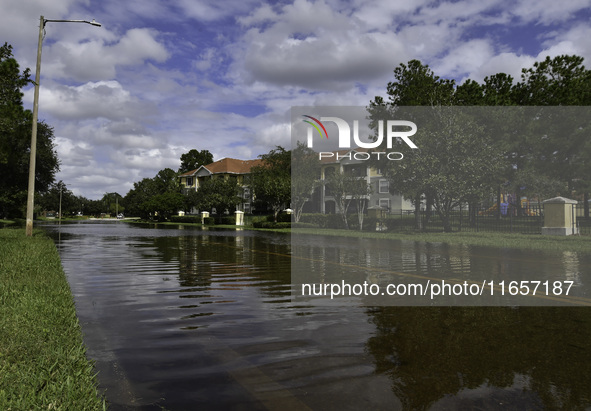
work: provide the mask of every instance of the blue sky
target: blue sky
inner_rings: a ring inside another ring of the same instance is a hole
[[[95,199],[115,190],[124,196],[137,180],[153,176],[165,166],[177,170],[181,154],[193,149],[212,151],[215,161],[224,157],[252,159],[278,146],[290,146],[289,111],[291,106],[322,105],[366,106],[376,95],[384,96],[395,66],[415,58],[431,66],[437,75],[462,81],[469,78],[479,81],[488,75],[504,71],[519,80],[521,69],[549,56],[573,53],[584,57],[586,66],[591,66],[591,2],[587,0],[474,0],[440,1],[416,0],[287,1],[217,0],[0,0],[0,41],[10,43],[22,68],[35,68],[39,15],[49,19],[96,19],[103,27],[68,23],[47,23],[43,51],[39,118],[53,126],[62,169],[58,175],[74,193]],[[32,89],[25,92],[25,105],[32,107]]]

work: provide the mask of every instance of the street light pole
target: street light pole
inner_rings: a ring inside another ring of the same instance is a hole
[[[35,177],[36,161],[37,131],[38,111],[39,88],[41,63],[42,46],[44,27],[47,22],[62,22],[85,23],[100,27],[102,25],[94,20],[90,21],[80,20],[47,20],[40,16],[39,34],[37,56],[35,81],[33,109],[32,130],[31,140],[29,173],[28,184],[26,222],[26,236],[32,236],[33,230],[34,202]]]

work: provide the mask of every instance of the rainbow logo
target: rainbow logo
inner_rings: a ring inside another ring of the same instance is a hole
[[[309,124],[313,126],[319,133],[321,137],[321,138],[325,136],[328,141],[328,136],[327,131],[322,123],[317,119],[311,116],[307,115],[302,115],[305,117],[310,119],[314,121],[314,122],[308,120],[304,120],[304,122]],[[309,138],[311,138],[311,134],[309,134]]]

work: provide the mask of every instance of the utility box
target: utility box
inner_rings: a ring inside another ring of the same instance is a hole
[[[544,213],[544,225],[542,229],[542,235],[560,235],[562,236],[578,234],[578,231],[576,223],[576,207],[577,201],[561,197],[557,197],[543,201]]]
[[[210,213],[206,211],[202,211],[201,214],[201,223],[204,224],[205,224],[205,219],[209,217]]]
[[[385,217],[385,209],[379,206],[372,206],[367,209],[368,214],[368,218],[374,218],[381,219]]]
[[[243,226],[244,224],[244,212],[240,211],[235,211],[235,215],[236,219],[235,225],[239,226]]]
[[[386,226],[382,220],[385,218],[386,214],[386,209],[383,208],[379,206],[372,206],[367,209],[369,219],[376,219],[376,225],[375,230],[378,231],[385,231],[386,227]]]

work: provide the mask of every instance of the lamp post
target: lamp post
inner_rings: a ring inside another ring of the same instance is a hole
[[[30,160],[28,186],[26,221],[26,236],[32,236],[33,228],[35,174],[36,162],[37,129],[38,111],[39,87],[40,79],[41,59],[42,45],[44,29],[47,22],[60,22],[85,23],[100,27],[102,25],[94,20],[90,21],[80,20],[49,20],[40,15],[40,20],[38,44],[35,83],[33,110],[32,129],[30,155]]]

